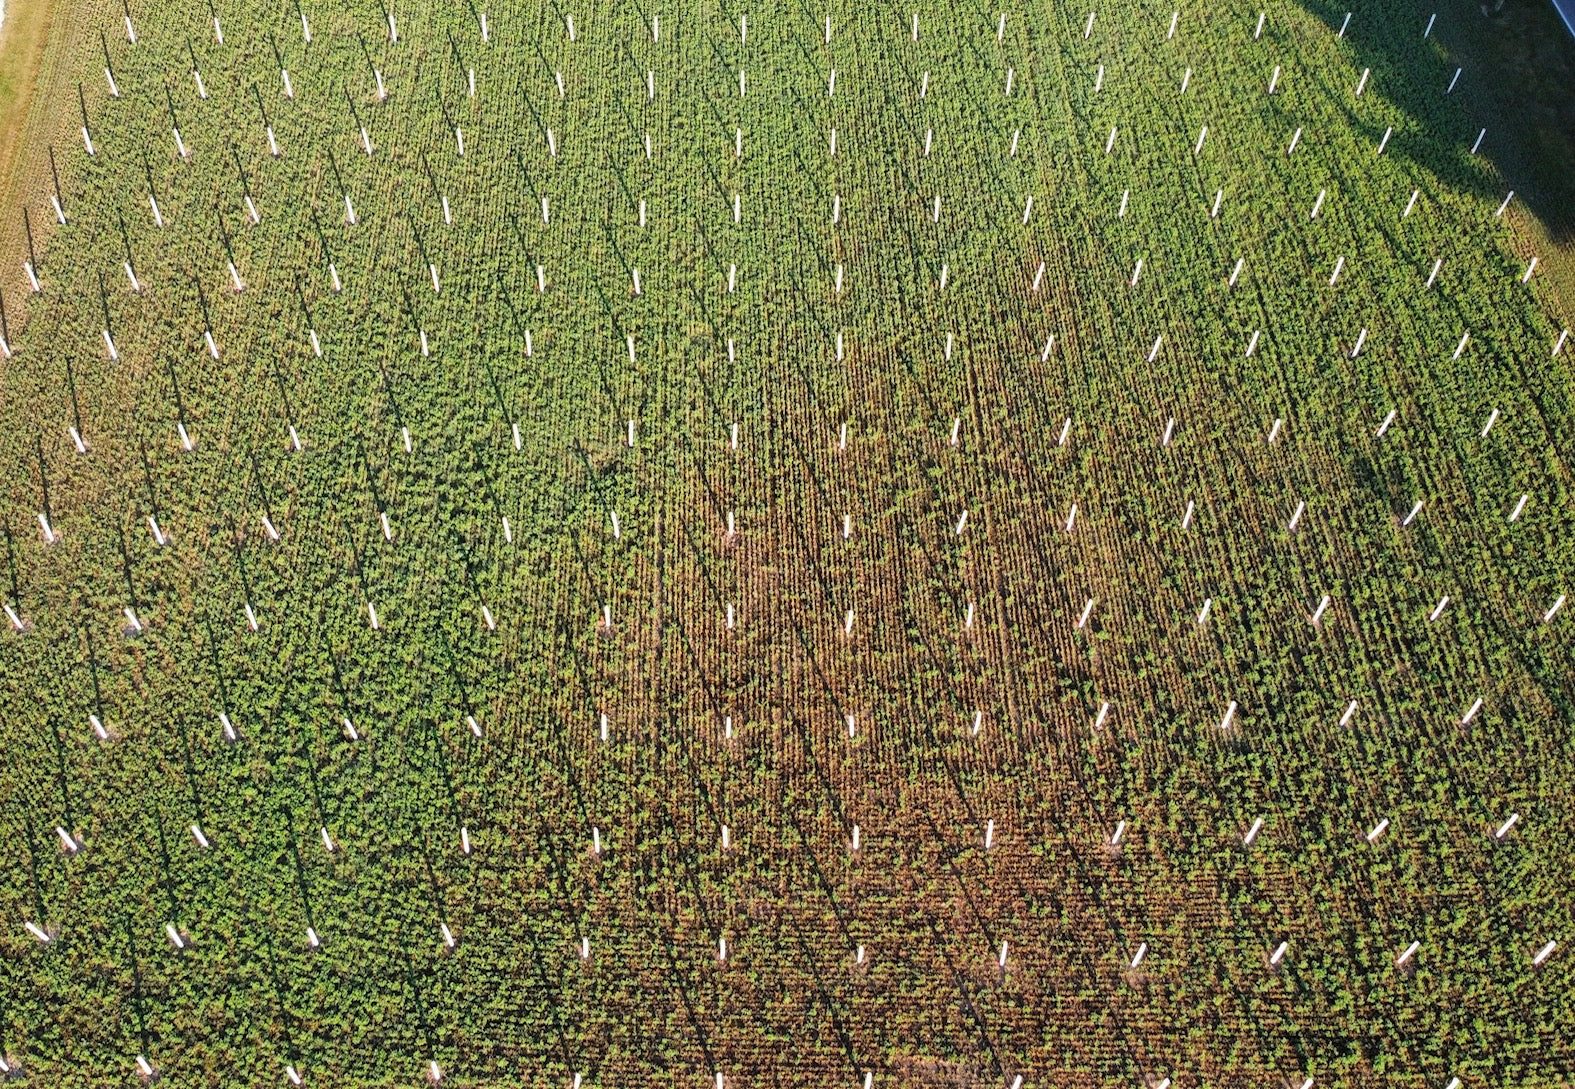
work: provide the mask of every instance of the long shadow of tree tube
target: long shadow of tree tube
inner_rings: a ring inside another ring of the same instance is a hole
[[[817,856],[795,810],[790,809],[783,812],[787,822],[794,832],[797,839],[796,848],[802,856],[824,895],[836,921],[837,928],[845,944],[851,946],[854,942],[845,911],[838,899],[834,888],[821,867]],[[836,816],[844,831],[850,828],[839,811]]]
[[[830,1014],[834,1033],[845,1055],[854,1078],[858,1078],[862,1072],[855,1044],[838,1004],[825,987],[825,975],[796,921],[789,913],[786,924],[792,928],[801,959],[808,967],[808,972],[822,1003]]]
[[[75,830],[78,826],[77,807],[71,791],[71,779],[66,760],[67,750],[57,721],[51,718],[50,724],[56,767],[56,782],[60,792],[65,825],[69,829]]]
[[[126,942],[126,954],[132,974],[132,1003],[140,1054],[145,1055],[151,1050],[140,965],[137,957],[134,925],[130,912],[122,912],[122,925]]]
[[[667,958],[667,971],[664,976],[671,982],[671,989],[678,995],[708,1071],[716,1071],[718,1066],[709,1035],[701,1023],[689,992],[690,988],[683,980],[679,970],[678,953],[670,931],[662,924],[661,929],[661,947]]]

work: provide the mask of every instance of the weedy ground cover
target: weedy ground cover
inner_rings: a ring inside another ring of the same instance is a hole
[[[1204,5],[730,4],[175,4],[100,13],[73,103],[82,123],[28,210],[27,280],[7,293],[0,445],[5,530],[0,891],[0,1043],[7,1065],[44,1084],[248,1084],[859,1085],[1548,1084],[1571,1070],[1570,901],[1570,347],[1515,197],[1461,103],[1489,73],[1456,71],[1423,5]]]

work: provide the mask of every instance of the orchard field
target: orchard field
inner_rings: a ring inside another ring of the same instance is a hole
[[[1537,265],[1527,211],[1466,104],[1497,72],[1461,70],[1442,40],[1480,22],[1473,3],[1139,0],[1084,5],[958,0],[455,1],[263,0],[61,1],[80,27],[53,145],[5,285],[0,382],[0,1055],[25,1084],[641,1087],[1553,1086],[1575,1078],[1575,761],[1572,318]]]

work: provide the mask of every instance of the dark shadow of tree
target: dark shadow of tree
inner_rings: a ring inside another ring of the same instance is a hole
[[[1388,153],[1408,160],[1450,186],[1497,202],[1511,188],[1560,245],[1575,241],[1575,89],[1575,44],[1549,0],[1508,0],[1501,10],[1485,16],[1475,0],[1418,1],[1356,13],[1345,36],[1358,67],[1369,68],[1386,98],[1416,125],[1416,136],[1392,142]],[[1301,0],[1301,6],[1336,32],[1354,5],[1347,0]],[[1421,37],[1429,17],[1436,9],[1438,18],[1431,36],[1443,50],[1443,57]],[[1457,66],[1464,70],[1454,93],[1443,94]],[[1482,128],[1488,130],[1476,157],[1469,150]]]

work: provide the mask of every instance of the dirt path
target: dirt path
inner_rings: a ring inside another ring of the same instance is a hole
[[[30,109],[40,60],[49,32],[55,0],[28,0],[24,3],[0,0],[0,179],[8,183],[11,177],[11,167]],[[10,187],[0,184],[0,192],[8,192]]]
[[[19,259],[25,247],[20,212],[23,203],[38,204],[33,195],[40,177],[47,172],[47,145],[58,138],[56,130],[69,131],[69,116],[57,110],[51,118],[33,108],[40,90],[68,78],[61,73],[75,65],[60,62],[78,55],[73,43],[83,35],[80,27],[69,35],[55,16],[61,12],[86,13],[83,9],[94,6],[85,0],[4,0],[4,19],[0,26],[0,290],[5,290],[8,312],[21,309],[23,276]]]

